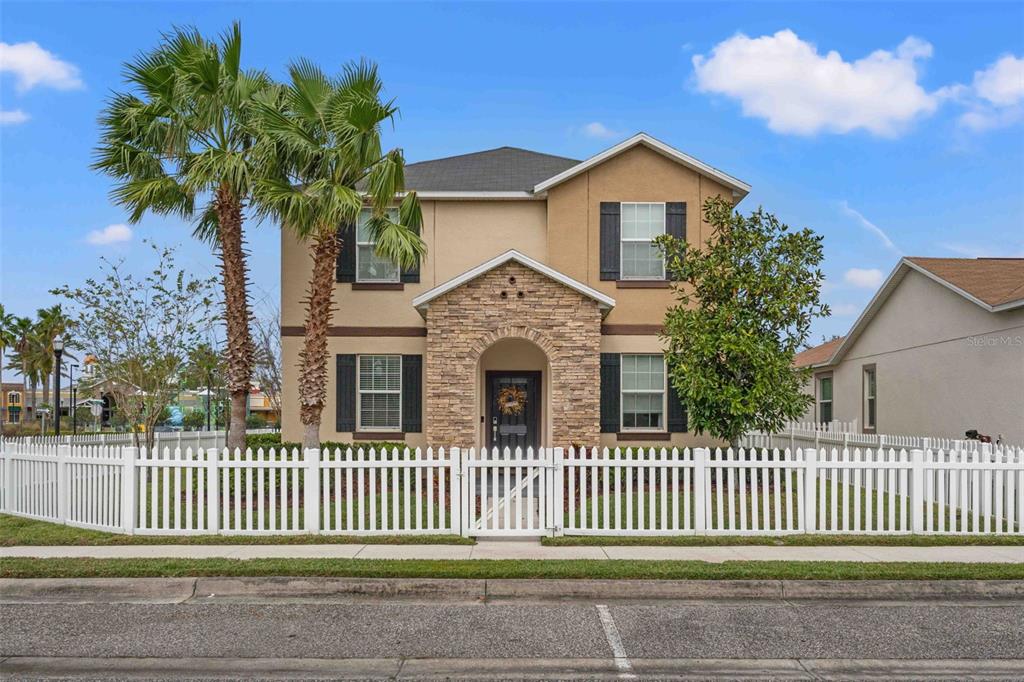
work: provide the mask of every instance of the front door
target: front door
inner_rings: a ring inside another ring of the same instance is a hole
[[[487,447],[514,448],[540,447],[540,427],[541,373],[537,371],[488,371],[486,375],[488,408],[486,417]]]

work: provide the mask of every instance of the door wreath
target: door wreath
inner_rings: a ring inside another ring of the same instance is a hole
[[[526,402],[526,394],[524,390],[518,386],[510,385],[502,388],[499,392],[497,401],[499,409],[503,415],[518,415],[522,413]]]

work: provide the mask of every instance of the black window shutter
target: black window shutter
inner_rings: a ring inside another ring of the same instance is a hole
[[[666,234],[684,241],[686,240],[686,202],[668,202],[666,205]],[[671,278],[671,274],[666,270],[666,279]]]
[[[600,369],[600,432],[605,433],[617,433],[620,429],[620,355],[616,353],[602,353]]]
[[[345,224],[340,227],[338,231],[338,238],[341,242],[336,269],[336,281],[341,283],[346,282],[356,282],[356,259],[355,224]]]
[[[336,359],[336,432],[356,432],[356,354],[337,354]]]
[[[402,355],[402,431],[410,433],[417,433],[422,432],[422,355]]]
[[[620,204],[616,202],[601,202],[600,207],[600,280],[618,280],[620,275],[620,227],[621,221]]]
[[[688,431],[687,412],[675,388],[669,382],[668,387],[668,417],[667,419],[668,431],[672,433],[682,433]]]

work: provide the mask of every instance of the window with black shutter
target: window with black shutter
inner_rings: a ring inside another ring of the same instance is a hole
[[[620,429],[620,355],[616,353],[602,353],[600,367],[600,429],[602,433],[617,433]]]

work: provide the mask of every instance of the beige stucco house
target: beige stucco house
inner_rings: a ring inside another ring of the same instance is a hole
[[[855,422],[863,432],[954,438],[962,438],[970,428],[1012,444],[1024,444],[1024,259],[908,258],[903,257],[846,336],[797,354],[795,364],[814,368],[813,381],[807,388],[816,398],[806,420]]]
[[[659,333],[672,292],[653,238],[667,232],[699,245],[710,235],[699,208],[710,196],[721,195],[736,204],[750,191],[748,185],[643,133],[583,161],[507,147],[407,165],[406,184],[421,199],[426,258],[407,272],[379,259],[359,225],[343,226],[334,297],[335,313],[329,339],[331,369],[321,439],[334,441],[389,440],[420,446],[634,445],[653,442],[682,445],[698,443],[688,431],[685,411],[667,385]],[[297,369],[303,333],[303,299],[312,265],[306,250],[284,231],[282,246],[283,439],[299,440]]]

